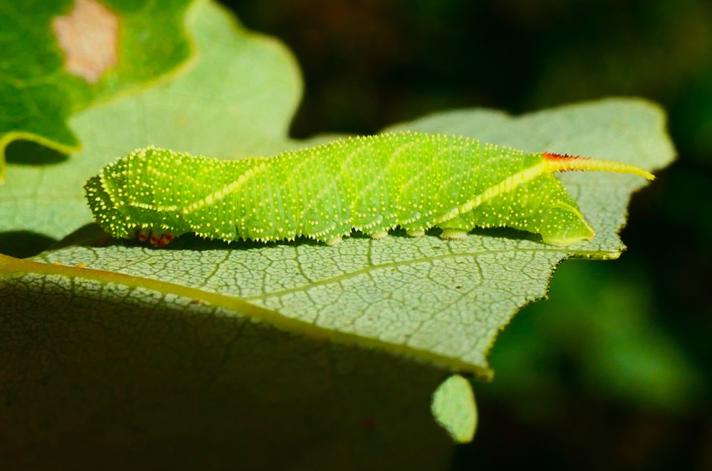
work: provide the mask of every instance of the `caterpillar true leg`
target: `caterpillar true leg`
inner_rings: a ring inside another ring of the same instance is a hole
[[[136,232],[136,239],[141,242],[145,242],[149,240],[151,232],[149,230],[141,229]]]
[[[166,246],[176,238],[170,233],[165,232],[158,236],[154,231],[149,240],[152,246],[158,248],[162,248]]]

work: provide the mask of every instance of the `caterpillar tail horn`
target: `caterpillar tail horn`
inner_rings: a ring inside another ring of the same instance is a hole
[[[614,161],[593,159],[583,157],[552,153],[542,153],[543,157],[548,170],[551,172],[574,171],[599,171],[620,173],[637,175],[652,181],[656,178],[653,174],[641,168],[632,165]]]

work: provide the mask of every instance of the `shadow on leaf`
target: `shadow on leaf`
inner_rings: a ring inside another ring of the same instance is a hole
[[[234,250],[245,250],[279,246],[277,245],[297,246],[304,245],[329,247],[326,244],[306,237],[300,237],[292,241],[282,241],[262,242],[251,240],[241,240],[229,242],[201,238],[189,232],[178,237],[166,247],[155,250],[190,250],[194,251],[227,249]],[[82,227],[50,247],[53,250],[71,246],[94,247],[121,246],[139,246],[151,248],[150,244],[136,240],[113,238],[102,230],[95,222]],[[542,242],[539,235],[507,228],[494,228],[492,229],[476,229],[469,234],[479,236],[528,240]],[[407,238],[405,230],[399,228],[389,232],[389,236]],[[353,231],[349,237],[357,239],[368,239],[370,237],[358,231]],[[426,232],[427,237],[438,237],[441,229],[431,229]]]
[[[0,232],[0,253],[18,258],[24,258],[31,257],[40,253],[50,247],[56,240],[43,234],[30,231],[7,231],[5,232]]]
[[[8,163],[19,165],[37,166],[46,165],[55,165],[63,162],[67,160],[69,156],[35,142],[23,140],[18,140],[10,143],[6,149],[6,159]]]

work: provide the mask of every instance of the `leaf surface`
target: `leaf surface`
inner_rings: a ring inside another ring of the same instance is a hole
[[[490,345],[515,312],[527,303],[545,295],[549,278],[557,264],[568,256],[609,259],[618,257],[624,248],[617,234],[625,219],[627,202],[632,192],[646,184],[634,176],[599,173],[563,174],[562,179],[595,229],[595,239],[565,247],[553,247],[512,233],[479,232],[462,241],[443,241],[432,235],[414,239],[397,234],[382,240],[354,237],[335,248],[310,243],[229,245],[187,239],[169,251],[117,244],[106,247],[70,247],[41,255],[41,261],[71,265],[81,263],[93,268],[193,287],[231,299],[239,299],[265,309],[271,319],[255,314],[272,323],[282,323],[305,333],[383,349],[416,357],[452,369],[470,371],[487,377],[491,374],[486,358]],[[542,149],[621,160],[652,170],[659,168],[672,158],[672,149],[663,131],[663,117],[657,109],[639,101],[613,100],[566,107],[516,118],[504,118],[500,114],[477,111],[437,116],[404,125],[413,129],[443,131],[442,123],[457,122],[452,132],[472,135],[494,142],[536,150]],[[584,122],[586,137],[574,130]]]
[[[111,429],[130,448],[132,427],[160,437],[159,421],[184,434],[185,450],[223,449],[222,437],[270,443],[269,430],[304,429],[292,442],[305,468],[317,456],[326,463],[355,459],[374,461],[384,440],[401,450],[382,465],[432,468],[442,457],[444,431],[425,425],[429,398],[447,372],[460,371],[491,377],[486,355],[497,334],[523,305],[543,296],[556,265],[567,257],[616,259],[624,248],[618,236],[631,195],[647,183],[638,177],[598,173],[560,175],[596,232],[594,240],[566,247],[553,247],[508,231],[475,232],[463,241],[443,241],[432,234],[414,240],[397,233],[380,241],[353,236],[336,248],[309,243],[228,245],[183,237],[167,250],[152,249],[80,234],[30,261],[0,257],[0,302],[5,305],[0,355],[6,403],[0,411],[16,432],[17,449],[35,448],[43,422],[22,422],[37,396],[50,413],[66,414],[43,433],[52,438],[73,429],[71,411],[86,410],[81,417],[105,419],[117,402],[127,430]],[[246,33],[210,2],[200,2],[187,18],[200,54],[192,69],[157,87],[80,113],[70,123],[85,146],[81,155],[47,166],[11,165],[9,182],[0,192],[0,230],[30,231],[58,238],[91,220],[80,186],[104,164],[137,147],[153,144],[188,152],[225,157],[271,153],[302,144],[287,139],[287,124],[296,106],[301,84],[293,59],[277,43]],[[656,106],[637,99],[608,99],[513,117],[491,110],[469,110],[441,113],[394,127],[456,133],[530,150],[577,154],[623,161],[654,171],[672,162],[674,151],[664,128],[664,115]],[[263,448],[255,448],[245,459],[264,459]],[[97,438],[88,433],[78,438],[77,448]],[[173,415],[174,410],[186,410],[185,423]],[[40,378],[23,378],[23,371],[36,371]],[[102,398],[95,406],[87,406],[89,396]],[[422,461],[422,450],[433,450],[428,461]],[[203,433],[201,427],[211,427],[217,434]],[[283,458],[270,455],[274,467]],[[315,434],[326,442],[313,444]],[[186,401],[200,396],[199,405]]]
[[[237,298],[264,309],[265,314],[250,315],[319,337],[326,335],[345,342],[373,346],[426,360],[448,368],[490,375],[486,355],[496,336],[521,306],[545,295],[548,281],[556,265],[566,257],[617,258],[624,247],[616,233],[624,223],[629,196],[646,182],[633,176],[601,173],[563,174],[562,179],[595,229],[595,239],[566,247],[552,247],[515,234],[477,233],[462,241],[443,241],[433,235],[414,239],[395,235],[382,240],[354,237],[335,248],[309,243],[235,246],[188,240],[168,251],[118,244],[105,247],[71,247],[43,254],[39,260],[68,265],[82,264],[92,268],[147,279],[158,279],[180,286],[198,287],[207,293],[216,293],[227,301]],[[419,130],[444,131],[441,123],[454,122],[459,125],[452,131],[533,150],[541,149],[622,160],[654,171],[672,158],[672,150],[663,130],[663,117],[657,109],[639,101],[613,100],[566,107],[516,118],[505,118],[496,113],[464,112],[433,117],[406,125]],[[586,137],[574,131],[585,122]]]
[[[5,177],[5,148],[12,140],[21,139],[34,141],[63,152],[75,152],[81,147],[81,140],[67,124],[68,117],[94,103],[155,81],[187,60],[191,52],[191,46],[185,33],[183,17],[192,0],[172,0],[165,2],[114,0],[102,3],[96,0],[33,0],[25,1],[1,0],[0,5],[0,44],[0,99],[3,105],[0,114],[0,183]]]
[[[276,321],[288,318],[229,296],[176,284],[171,281],[90,269],[77,260],[66,266],[0,257],[0,437],[3,464],[16,469],[42,469],[60,466],[93,469],[182,469],[188,463],[198,469],[314,469],[316,462],[324,469],[441,469],[448,462],[451,445],[446,433],[437,427],[426,405],[445,372],[387,354],[312,339],[241,314],[262,313]],[[81,189],[84,180],[122,152],[150,143],[225,156],[272,152],[288,146],[285,129],[298,101],[301,86],[298,70],[288,52],[277,42],[247,32],[211,2],[200,2],[187,21],[201,52],[192,70],[151,90],[85,111],[71,121],[85,148],[80,158],[57,160],[51,166],[31,166],[34,156],[10,166],[15,176],[0,192],[0,222],[7,234],[16,231],[18,240],[27,239],[29,230],[58,238],[91,219]],[[70,245],[86,239],[82,231],[62,242]]]
[[[27,155],[42,149],[24,147],[8,169],[9,180],[0,189],[0,231],[28,231],[57,239],[92,220],[84,198],[83,183],[105,164],[134,149],[152,144],[197,153],[227,157],[272,151],[285,146],[287,126],[299,99],[302,79],[291,55],[276,41],[246,31],[213,4],[200,1],[189,12],[187,21],[200,55],[190,70],[154,88],[82,112],[70,120],[70,126],[82,142],[82,151],[68,158],[56,159],[52,165],[38,165],[29,163],[46,160]]]

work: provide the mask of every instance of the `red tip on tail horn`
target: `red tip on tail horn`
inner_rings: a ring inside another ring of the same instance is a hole
[[[561,154],[548,152],[544,152],[543,157],[548,160],[563,161],[582,159],[587,159],[587,157],[577,156],[566,154]]]

